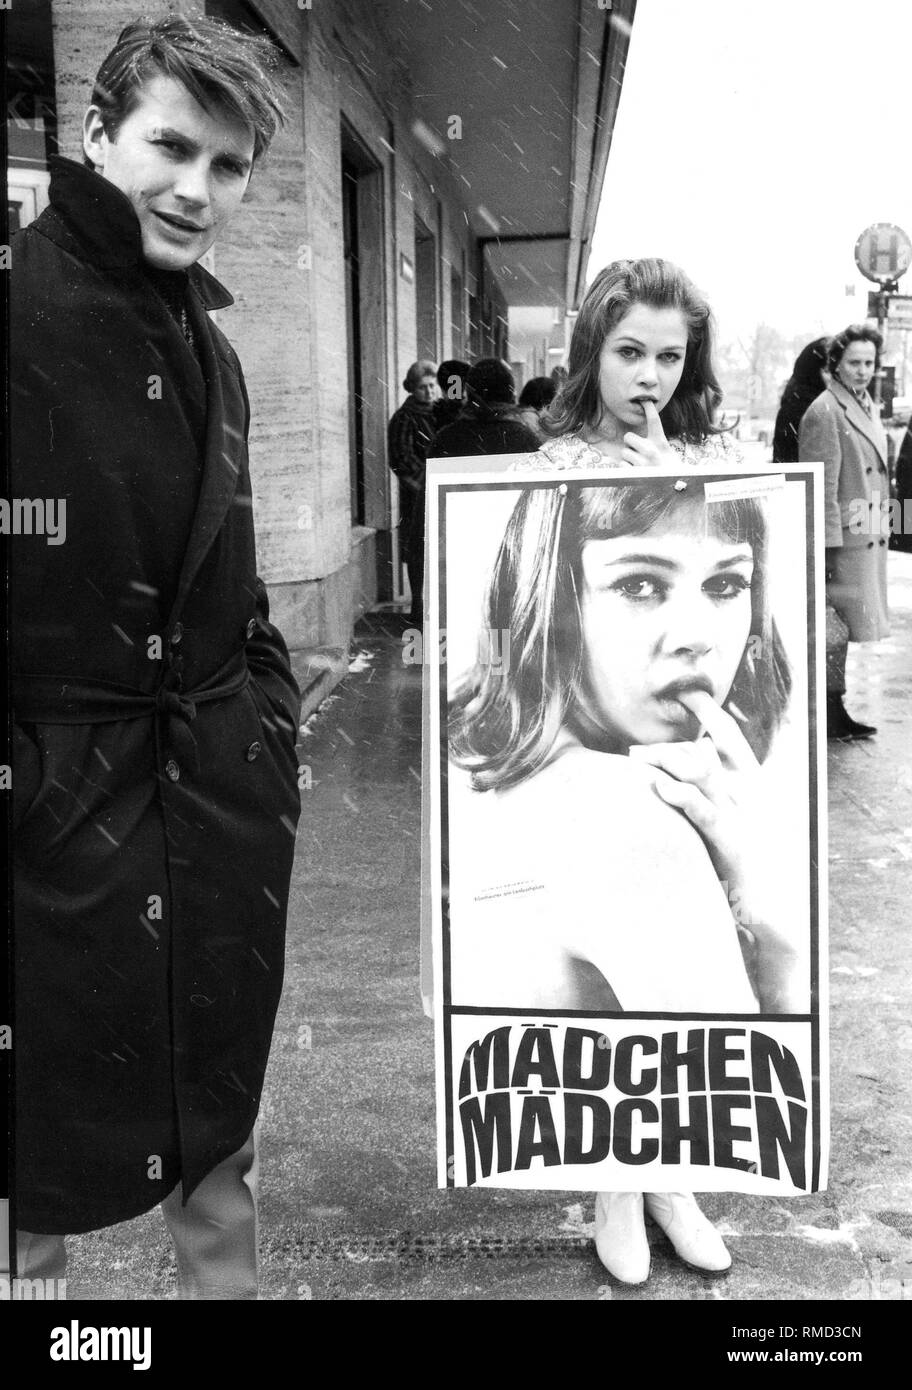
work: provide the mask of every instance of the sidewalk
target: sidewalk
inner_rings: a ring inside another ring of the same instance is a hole
[[[402,663],[402,618],[375,616],[360,626],[348,679],[305,724],[299,749],[314,783],[305,796],[292,890],[287,974],[262,1113],[262,1202],[263,1297],[267,1299],[603,1299],[623,1300],[894,1299],[912,1294],[912,1132],[908,1103],[910,1056],[908,905],[912,891],[912,764],[907,727],[912,705],[912,555],[890,555],[894,631],[890,640],[868,649],[851,648],[849,709],[881,730],[871,743],[830,745],[832,1130],[830,1190],[790,1201],[721,1195],[700,1199],[729,1242],[735,1262],[728,1277],[713,1281],[684,1269],[653,1230],[653,1274],[643,1289],[611,1288],[591,1246],[592,1198],[582,1194],[436,1190],[432,1026],[422,1013],[418,987],[421,667]],[[134,1223],[71,1240],[70,1297],[173,1297],[174,1263],[157,1212]]]

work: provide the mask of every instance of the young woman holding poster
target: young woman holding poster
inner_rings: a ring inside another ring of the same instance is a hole
[[[806,1010],[807,992],[798,982],[800,958],[775,897],[761,769],[788,703],[792,677],[770,609],[767,519],[762,499],[708,500],[698,474],[593,487],[569,482],[525,489],[511,516],[493,570],[477,662],[450,701],[450,757],[488,797],[473,798],[481,880],[492,868],[508,891],[477,894],[452,953],[453,1001],[555,1009],[734,1014]],[[741,460],[711,420],[721,397],[712,369],[709,310],[680,271],[661,260],[619,262],[599,274],[580,310],[570,349],[569,376],[551,413],[551,440],[522,467],[567,469],[717,462],[722,472]],[[596,1205],[596,1248],[607,1269],[626,1284],[645,1281],[650,1263],[642,1192],[599,1193]],[[731,1264],[726,1246],[689,1193],[646,1193],[644,1204],[686,1263],[719,1273]],[[492,660],[491,634],[509,633],[510,661]]]

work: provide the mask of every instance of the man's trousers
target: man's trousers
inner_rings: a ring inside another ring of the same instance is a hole
[[[223,1299],[254,1300],[258,1294],[258,1238],[257,1211],[258,1160],[255,1128],[242,1148],[220,1163],[193,1191],[186,1205],[182,1205],[180,1184],[160,1205],[175,1249],[180,1299]],[[17,1231],[17,1276],[21,1279],[64,1280],[67,1260],[64,1236],[30,1233]]]

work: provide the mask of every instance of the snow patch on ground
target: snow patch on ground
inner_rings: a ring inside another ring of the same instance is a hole
[[[568,1232],[572,1234],[590,1238],[594,1238],[594,1222],[588,1222],[584,1220],[582,1203],[574,1203],[563,1208],[565,1215],[565,1220],[560,1223],[559,1230]]]
[[[371,665],[376,659],[376,653],[365,649],[362,649],[352,654],[348,666],[348,673],[357,673],[369,669]]]
[[[331,706],[341,698],[339,695],[331,694],[324,699],[313,712],[299,727],[299,734],[304,737],[312,736],[316,731],[317,722],[321,716],[325,714]]]
[[[859,1223],[844,1222],[837,1228],[820,1228],[810,1225],[796,1225],[790,1234],[816,1245],[847,1245],[854,1253],[860,1253],[855,1234],[859,1227]]]

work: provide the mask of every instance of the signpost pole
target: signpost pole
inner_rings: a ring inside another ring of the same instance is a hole
[[[885,281],[876,296],[877,302],[877,328],[882,340],[886,345],[886,331],[889,314],[890,297],[897,291],[897,281]],[[882,404],[883,396],[883,365],[875,374],[873,385],[874,389],[873,400],[878,407]]]

